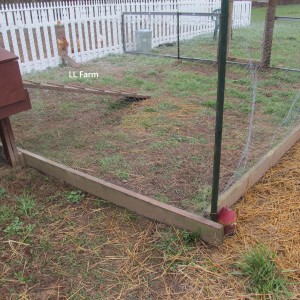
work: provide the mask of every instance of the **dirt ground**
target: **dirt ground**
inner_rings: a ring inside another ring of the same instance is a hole
[[[20,147],[82,171],[175,206],[199,213],[206,207],[209,199],[212,177],[217,71],[217,66],[190,62],[180,62],[170,59],[129,56],[112,56],[84,65],[79,69],[85,72],[99,72],[99,78],[69,78],[68,74],[74,70],[68,67],[55,69],[30,75],[26,79],[42,82],[67,83],[111,89],[135,91],[152,96],[145,101],[133,102],[107,96],[84,95],[49,91],[29,90],[33,109],[13,118],[13,126],[17,142]],[[235,180],[251,166],[287,133],[291,130],[294,123],[290,122],[287,126],[281,126],[299,87],[298,74],[271,72],[259,73],[256,108],[250,147],[248,153],[248,162],[244,168],[238,164],[246,147],[252,101],[252,88],[254,84],[251,80],[248,70],[236,67],[229,67],[227,74],[227,86],[224,119],[221,185],[223,190],[233,174]]]
[[[259,295],[249,293],[249,284],[247,277],[243,276],[237,265],[247,250],[258,244],[266,244],[275,254],[275,263],[290,283],[289,287],[291,299],[300,299],[300,261],[299,214],[300,204],[300,146],[298,142],[277,165],[269,171],[257,185],[253,187],[235,207],[238,217],[237,234],[233,237],[227,238],[221,247],[212,247],[194,239],[192,235],[153,222],[87,194],[81,196],[80,203],[76,203],[72,187],[64,185],[31,169],[11,170],[3,165],[0,170],[1,204],[1,239],[0,292],[2,299],[213,299],[275,299],[275,295]],[[26,195],[28,205],[19,205]],[[29,210],[28,198],[35,202]],[[288,299],[286,295],[277,299]],[[19,221],[11,221],[17,217]]]

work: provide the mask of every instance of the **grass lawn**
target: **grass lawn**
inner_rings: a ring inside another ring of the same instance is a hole
[[[300,144],[298,143],[276,167],[272,168],[256,186],[252,188],[234,208],[238,214],[237,235],[226,239],[222,247],[212,247],[197,240],[197,235],[158,224],[93,196],[82,192],[31,169],[11,169],[0,164],[0,299],[88,299],[261,299],[300,299],[299,224],[299,180]],[[128,55],[106,57],[81,66],[82,72],[99,72],[99,78],[69,78],[70,67],[62,67],[27,75],[25,79],[42,82],[67,83],[113,89],[131,90],[151,95],[150,99],[134,103],[121,98],[37,90],[29,90],[33,109],[11,118],[18,146],[74,168],[162,201],[200,214],[210,202],[213,157],[217,69],[215,65],[169,59]],[[255,163],[299,123],[300,101],[300,73],[272,70],[255,72],[241,67],[229,65],[227,69],[221,177],[222,190]],[[291,63],[291,59],[281,53],[282,64]],[[288,43],[277,47],[287,49],[293,39],[279,40]],[[254,9],[254,17],[263,16],[263,9]],[[253,116],[252,137],[248,141],[249,125]],[[282,15],[295,12],[290,5]]]
[[[237,234],[233,237],[226,239],[223,247],[212,247],[199,241],[195,235],[158,224],[92,196],[73,189],[50,177],[41,174],[31,169],[15,170],[0,165],[0,293],[2,300],[15,299],[42,300],[51,299],[93,300],[102,299],[209,299],[217,300],[230,299],[290,299],[299,299],[300,294],[299,227],[297,223],[299,216],[299,182],[300,143],[274,168],[268,172],[261,182],[245,195],[244,199],[236,205],[235,209],[238,213]]]
[[[59,162],[175,206],[199,213],[206,207],[210,199],[213,157],[217,71],[216,66],[189,62],[180,62],[170,59],[127,55],[123,56],[110,56],[82,66],[81,70],[88,72],[99,72],[99,78],[69,78],[68,73],[71,68],[58,68],[26,76],[27,79],[46,82],[73,83],[116,89],[133,90],[152,95],[150,99],[138,103],[104,96],[87,95],[35,90],[30,91],[33,109],[13,117],[13,124],[19,146]],[[256,99],[257,103],[254,118],[253,136],[251,140],[249,159],[245,169],[251,166],[277,142],[297,121],[297,109],[290,114],[291,120],[283,126],[281,125],[291,106],[299,90],[300,73],[291,73],[275,71],[258,73],[254,84],[248,70],[231,65],[228,69],[227,80],[222,167],[222,190],[232,175],[239,176],[246,170],[237,164],[246,144],[252,101],[252,88],[257,84]],[[296,108],[300,109],[298,100]]]
[[[253,8],[252,11],[251,25],[243,28],[234,28],[232,38],[230,50],[230,57],[242,59],[247,62],[254,60],[260,60],[261,58],[266,8]],[[296,68],[300,69],[300,53],[299,49],[300,37],[299,22],[291,21],[275,21],[274,36],[273,35],[272,52],[271,65],[278,67]],[[217,45],[218,41],[213,41],[213,33],[202,35],[187,41],[183,39],[180,43],[180,56],[187,57],[198,58],[216,60],[217,54]],[[276,16],[300,17],[300,5],[277,6]],[[153,53],[167,55],[177,55],[177,44],[172,47],[158,47],[153,50]]]

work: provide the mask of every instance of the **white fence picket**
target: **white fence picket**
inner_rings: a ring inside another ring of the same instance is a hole
[[[148,15],[146,14],[141,16],[125,15],[124,29],[122,27],[122,12],[149,12],[153,11],[162,12],[211,12],[221,6],[221,0],[111,0],[109,4],[105,4],[103,0],[89,0],[68,3],[64,2],[45,2],[38,4],[28,4],[4,5],[0,6],[0,25],[4,47],[8,50],[13,52],[20,57],[20,63],[22,74],[35,70],[41,70],[51,67],[57,66],[60,62],[57,39],[63,37],[57,35],[58,30],[63,30],[65,36],[69,43],[68,54],[78,62],[83,62],[112,53],[123,53],[122,35],[124,30],[126,48],[129,52],[135,50],[135,35],[137,30],[144,29],[152,29],[152,46],[177,41],[177,16]],[[190,39],[201,34],[213,32],[215,24],[211,17],[192,17],[180,16],[180,40]],[[233,27],[236,28],[250,25],[251,17],[251,1],[234,1]]]

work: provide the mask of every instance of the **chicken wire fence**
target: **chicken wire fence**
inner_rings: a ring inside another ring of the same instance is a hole
[[[300,5],[277,6],[277,14],[290,16],[285,18],[276,17],[274,28],[272,23],[265,22],[265,8],[254,8],[252,18],[251,26],[234,31],[230,44],[229,61],[233,63],[228,65],[227,81],[225,102],[227,101],[230,110],[233,104],[242,113],[236,120],[234,128],[227,127],[229,117],[225,109],[224,129],[224,141],[223,148],[229,147],[238,136],[243,142],[238,147],[237,143],[231,150],[231,164],[226,164],[223,160],[222,191],[226,190],[251,167],[261,159],[267,152],[273,148],[300,123],[300,52],[297,45],[300,39],[299,25]],[[273,34],[265,35],[265,30],[268,30],[273,27]],[[245,66],[241,69],[237,63],[241,63]],[[236,138],[232,133],[235,132]]]
[[[97,78],[70,76],[74,70],[67,66],[28,75],[24,78],[29,80],[103,88],[113,90],[123,90],[151,95],[150,99],[139,101],[106,95],[89,95],[30,89],[33,110],[14,117],[13,121],[19,146],[69,166],[172,205],[197,213],[203,213],[210,203],[211,195],[218,69],[216,63],[205,63],[201,60],[216,61],[218,38],[214,40],[214,29],[209,32],[185,39],[182,32],[179,36],[181,57],[190,57],[196,60],[179,60],[150,55],[111,55],[85,64],[80,67],[83,72],[98,74]],[[247,27],[233,28],[228,57],[224,110],[223,144],[221,166],[220,191],[224,192],[300,123],[300,73],[291,69],[300,69],[299,53],[296,46],[299,41],[299,33],[290,21],[276,20],[272,42],[271,68],[259,68],[262,57],[265,9],[254,8],[251,25]],[[151,44],[150,54],[177,56],[177,45],[176,26],[177,19],[191,18],[197,23],[203,18],[211,18],[215,16],[182,16],[175,14],[162,17],[172,21],[175,28],[169,26],[164,29],[174,33],[175,44],[171,41],[157,41],[155,47]],[[125,37],[131,33],[131,45],[127,39],[127,51],[134,50],[134,32],[124,25]],[[142,17],[149,30],[149,23],[155,16],[150,15]]]

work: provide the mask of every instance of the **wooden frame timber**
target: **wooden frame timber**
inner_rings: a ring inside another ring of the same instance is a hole
[[[158,201],[131,191],[124,188],[89,175],[50,160],[22,149],[18,149],[23,165],[27,167],[31,167],[51,176],[55,177],[84,191],[120,206],[128,209],[146,217],[175,227],[198,233],[201,239],[206,242],[213,245],[220,245],[223,243],[224,233],[223,226],[206,218]]]
[[[4,152],[9,164],[13,167],[17,167],[20,163],[20,158],[17,149],[12,129],[9,117],[7,117],[3,119],[0,119],[0,134],[1,140],[3,147]]]
[[[229,207],[233,205],[253,186],[260,180],[269,169],[278,163],[278,162],[289,149],[300,140],[300,124],[294,130],[279,143],[276,147],[272,149],[256,164],[251,168],[225,192],[221,194],[218,200],[218,212],[224,205]],[[211,210],[207,209],[207,213]]]
[[[202,240],[213,245],[221,245],[224,238],[223,226],[206,218],[163,203],[102,180],[84,173],[68,167],[22,149],[18,148],[19,158],[23,166],[34,168],[46,174],[57,178],[82,190],[92,194],[117,205],[131,210],[148,218],[176,227],[194,232],[198,232]],[[242,197],[245,192],[258,182],[269,169],[277,163],[280,159],[294,144],[300,140],[300,124],[281,142],[273,149],[268,152],[259,162],[246,173],[231,187],[219,197],[218,210],[225,205],[229,207],[234,204]],[[207,212],[211,211],[208,207]]]
[[[76,85],[70,84],[64,85],[53,83],[43,83],[25,80],[23,82],[24,87],[28,88],[39,89],[53,90],[58,91],[88,94],[103,95],[107,95],[121,97],[131,98],[138,99],[142,100],[151,98],[151,96],[145,95],[140,94],[132,92],[122,91],[103,89],[94,88],[90,87],[84,87]]]

